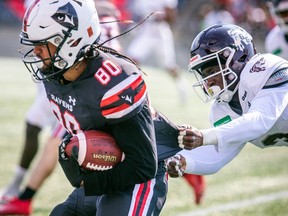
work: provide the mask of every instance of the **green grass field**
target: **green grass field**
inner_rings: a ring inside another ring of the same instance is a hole
[[[229,216],[251,216],[288,216],[288,148],[259,149],[251,145],[247,145],[237,158],[216,174],[206,177],[207,189],[203,203],[199,206],[195,206],[192,190],[183,179],[169,179],[170,186],[167,201],[161,215],[166,216],[190,215]],[[0,58],[2,68],[0,83],[0,135],[1,139],[0,146],[1,151],[0,164],[0,188],[4,187],[11,179],[22,150],[25,114],[32,102],[36,92],[35,86],[31,80],[28,72],[20,59]],[[180,104],[173,80],[163,71],[145,67],[146,79],[154,107],[162,112],[177,124],[189,123],[200,128],[208,127],[208,120],[209,104],[205,104],[194,94],[191,83],[187,82],[187,88],[189,99],[186,105]],[[62,202],[72,190],[59,165],[56,170],[39,190],[33,203],[35,216],[46,216],[56,204]],[[44,142],[48,135],[49,129],[42,132],[41,141]],[[190,80],[191,75],[185,73],[185,79]]]

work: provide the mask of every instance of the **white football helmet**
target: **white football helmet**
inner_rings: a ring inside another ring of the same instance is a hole
[[[204,30],[198,34],[192,43],[190,53],[189,72],[192,72],[196,76],[197,82],[192,86],[200,98],[205,102],[215,99],[219,102],[230,102],[234,94],[237,92],[240,75],[247,62],[257,53],[253,41],[252,37],[250,34],[240,27],[232,24],[221,24],[217,25],[214,25]],[[210,78],[221,74],[222,78],[223,89],[216,85],[208,86],[207,83]],[[218,66],[219,71],[214,71],[210,74],[204,74],[202,70],[211,66]]]
[[[51,43],[57,47],[55,55],[51,57],[52,64],[48,71],[41,71],[43,64],[43,60],[37,58],[33,52],[33,48],[24,54],[23,61],[28,69],[36,80],[40,80],[60,77],[64,72],[76,62],[83,57],[86,47],[98,41],[101,30],[98,15],[95,7],[94,0],[59,0],[55,1],[51,0],[34,0],[29,6],[26,11],[23,20],[22,31],[20,35],[20,42],[24,45],[34,46],[40,44],[46,44]]]

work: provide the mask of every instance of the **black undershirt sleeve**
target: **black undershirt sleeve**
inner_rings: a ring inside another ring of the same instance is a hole
[[[83,175],[84,187],[86,196],[98,195],[112,193],[120,190],[132,185],[145,182],[153,178],[157,170],[157,160],[155,136],[154,126],[149,108],[145,105],[141,111],[135,116],[123,122],[112,125],[112,133],[122,151],[125,153],[125,159],[110,170],[102,171],[85,172]]]

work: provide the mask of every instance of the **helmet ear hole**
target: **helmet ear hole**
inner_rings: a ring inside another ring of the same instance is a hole
[[[237,61],[233,63],[231,69],[234,71],[238,71],[236,72],[241,71],[242,71],[243,67],[244,69],[245,63]]]
[[[81,42],[82,38],[79,38],[71,44],[71,47],[74,47],[79,46],[77,45]]]
[[[237,60],[240,62],[246,62],[247,58],[247,55],[245,53],[243,56],[240,56],[242,57]]]

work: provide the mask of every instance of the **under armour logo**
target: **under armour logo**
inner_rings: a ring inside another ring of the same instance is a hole
[[[71,97],[73,96],[69,96],[69,102],[71,105],[71,102],[74,107],[76,103],[76,99],[74,98]]]

